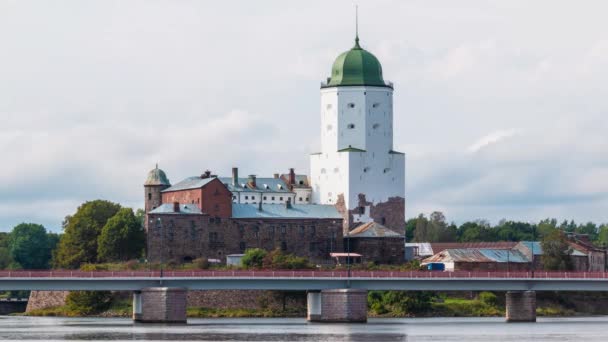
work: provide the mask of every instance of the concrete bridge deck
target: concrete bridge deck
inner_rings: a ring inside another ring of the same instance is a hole
[[[134,291],[151,287],[178,287],[193,290],[227,290],[232,289],[245,290],[249,289],[282,290],[307,290],[312,291],[347,288],[373,290],[416,290],[451,291],[608,291],[608,273],[604,272],[438,272],[413,271],[409,272],[389,271],[352,271],[349,279],[347,271],[311,271],[305,270],[293,271],[283,270],[279,271],[267,270],[252,271],[240,270],[216,271],[164,271],[162,278],[159,271],[0,271],[0,290],[97,290]]]

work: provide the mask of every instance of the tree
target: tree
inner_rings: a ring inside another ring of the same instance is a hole
[[[12,262],[10,255],[8,239],[9,241],[9,234],[5,232],[0,232],[0,269],[6,269]]]
[[[542,259],[545,270],[554,271],[561,271],[572,270],[572,263],[570,256],[572,250],[568,244],[564,232],[556,229],[544,237],[541,242],[541,246],[543,251]]]
[[[243,266],[247,268],[261,268],[263,265],[264,259],[268,253],[264,250],[259,248],[255,248],[253,249],[247,249],[244,254],[241,261]]]
[[[97,261],[98,239],[102,229],[108,220],[116,214],[120,209],[120,205],[104,200],[96,200],[94,201],[86,202],[79,207],[74,215],[65,217],[64,225],[64,233],[61,238],[54,256],[54,263],[55,267],[66,268],[78,268],[81,263],[92,263]]]
[[[414,232],[414,236],[413,240],[416,242],[429,242],[428,220],[427,219],[424,215],[425,214],[419,214],[418,218],[416,220],[416,224]]]
[[[406,221],[405,227],[406,241],[410,242],[414,240],[414,233],[416,228],[417,220],[416,218],[413,218]]]
[[[25,269],[44,269],[48,268],[51,257],[51,248],[46,230],[42,225],[30,223],[21,223],[13,228],[9,236],[9,248],[11,259]]]
[[[103,261],[107,262],[116,261],[124,261],[137,258],[141,256],[145,243],[145,234],[141,222],[135,215],[132,209],[128,208],[122,208],[112,217],[107,222],[103,227],[98,239],[98,249],[97,253],[98,261]]]
[[[111,292],[107,291],[71,291],[66,298],[66,304],[70,310],[77,314],[84,315],[99,313],[109,308],[112,298]]]

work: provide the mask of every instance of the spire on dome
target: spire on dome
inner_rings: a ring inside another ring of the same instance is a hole
[[[355,17],[356,25],[356,30],[355,47],[353,48],[357,48],[359,49],[361,48],[359,44],[358,27],[358,5],[355,5],[356,13]]]

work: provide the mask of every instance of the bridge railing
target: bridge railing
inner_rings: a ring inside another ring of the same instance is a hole
[[[608,272],[547,272],[543,271],[529,272],[456,271],[451,272],[431,271],[366,271],[354,270],[350,272],[352,278],[396,278],[427,279],[444,278],[453,279],[489,278],[508,279],[536,278],[545,279],[608,279]],[[232,278],[236,277],[245,278],[348,278],[348,272],[343,270],[207,270],[169,270],[163,272],[163,277],[170,278]],[[90,271],[68,270],[2,270],[0,274],[0,280],[10,278],[157,278],[161,276],[160,271]]]

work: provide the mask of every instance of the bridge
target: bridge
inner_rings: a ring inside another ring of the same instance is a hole
[[[367,320],[367,290],[449,291],[507,291],[507,321],[535,321],[536,300],[535,291],[608,291],[608,273],[602,272],[488,272],[368,271],[350,271],[284,270],[216,270],[178,271],[127,271],[72,271],[55,270],[51,271],[0,271],[0,290],[51,290],[134,291],[133,317],[136,321],[149,322],[185,322],[186,295],[188,290],[300,290],[308,292],[308,319],[312,321],[362,322]]]

